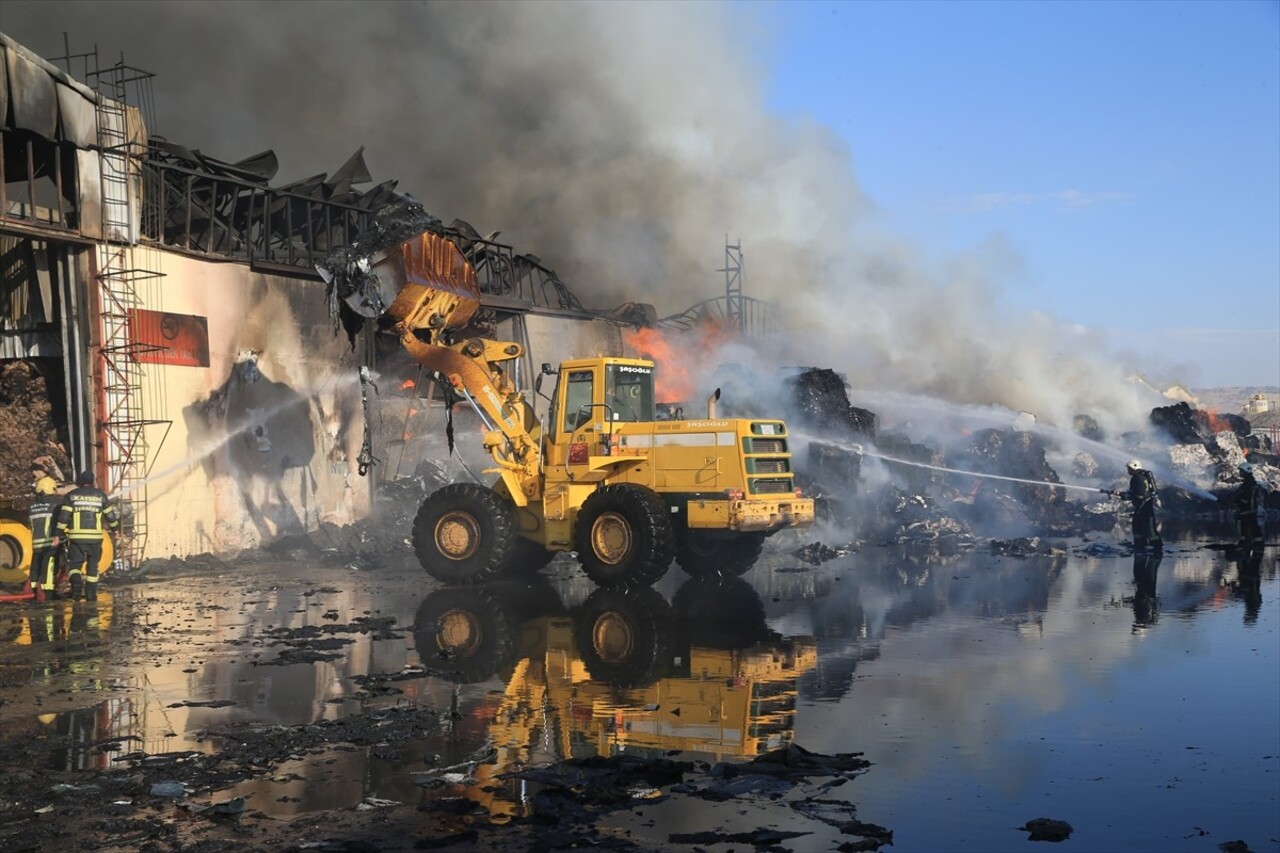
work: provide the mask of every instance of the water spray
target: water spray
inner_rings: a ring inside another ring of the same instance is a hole
[[[251,419],[243,425],[203,444],[180,461],[157,472],[149,473],[146,478],[128,487],[119,487],[108,496],[113,499],[123,497],[147,485],[188,469],[193,465],[217,452],[235,439],[269,422],[272,418],[294,406],[306,404],[326,390],[328,385],[326,385],[265,410],[257,417]],[[333,387],[339,388],[360,382],[360,377],[356,375],[340,375]]]
[[[862,445],[823,439],[820,442],[834,445],[859,455],[871,457],[885,461],[947,473],[1041,486],[1076,490],[1094,493],[1116,494],[1108,490],[1074,484],[1058,483],[957,469],[894,457],[865,449]]]

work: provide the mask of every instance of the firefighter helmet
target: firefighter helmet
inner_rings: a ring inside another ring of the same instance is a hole
[[[44,476],[37,480],[35,484],[35,492],[42,495],[52,495],[56,493],[56,484],[54,480],[48,476]]]
[[[1247,461],[1240,464],[1238,467],[1239,472],[1246,475],[1252,475],[1254,471],[1254,466]]]
[[[87,469],[80,472],[76,480],[77,485],[84,486],[92,486],[94,483],[94,473],[90,470]]]
[[[1134,472],[1141,469],[1142,465],[1141,460],[1133,459],[1128,462],[1126,467],[1129,472]]]

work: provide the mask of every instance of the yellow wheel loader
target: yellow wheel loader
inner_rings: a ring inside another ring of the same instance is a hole
[[[506,371],[526,354],[522,344],[467,336],[468,325],[482,302],[473,269],[449,238],[429,231],[367,259],[378,293],[372,314],[393,329],[406,351],[471,406],[485,427],[483,443],[496,465],[485,472],[498,475],[491,487],[468,483],[447,485],[425,499],[417,514],[411,535],[415,552],[426,572],[447,583],[475,582],[496,576],[511,567],[541,567],[559,552],[575,551],[585,573],[601,586],[649,585],[661,577],[674,559],[691,575],[737,575],[755,563],[766,537],[782,529],[805,527],[814,521],[814,503],[794,486],[786,425],[782,420],[721,418],[715,414],[718,390],[709,400],[705,419],[657,420],[653,361],[618,357],[581,358],[542,367],[535,390],[540,393],[543,376],[556,377],[546,424],[540,422]]]

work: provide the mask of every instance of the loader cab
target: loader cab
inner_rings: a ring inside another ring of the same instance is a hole
[[[605,423],[648,422],[656,420],[653,363],[643,359],[597,358],[566,361],[560,367],[557,389],[553,396],[549,420],[557,442],[587,424],[596,424],[599,431],[605,431]]]

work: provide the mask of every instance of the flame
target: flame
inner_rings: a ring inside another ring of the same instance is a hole
[[[695,377],[690,374],[690,365],[701,365],[709,368],[715,365],[717,351],[733,337],[732,329],[716,319],[706,319],[686,331],[664,331],[654,327],[644,327],[623,332],[624,344],[633,351],[655,362],[655,394],[658,402],[666,403],[689,402],[695,393]]]
[[[410,379],[406,379],[399,387],[400,390],[407,390],[412,389],[416,386],[414,380]]]
[[[1205,412],[1208,426],[1214,434],[1233,431],[1231,424],[1225,419],[1220,417],[1215,410],[1210,409]]]

